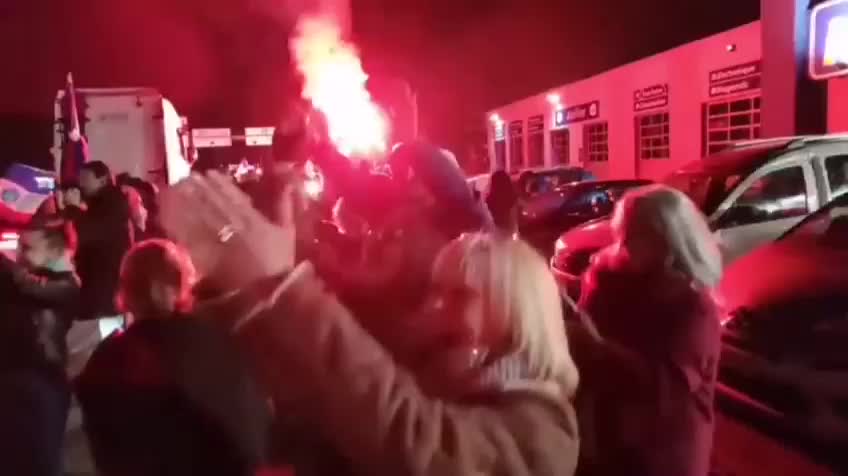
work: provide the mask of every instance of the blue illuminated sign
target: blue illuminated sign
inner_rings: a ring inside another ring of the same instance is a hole
[[[811,17],[809,63],[810,77],[819,80],[848,75],[848,0],[832,0],[814,7]]]
[[[585,121],[599,118],[600,112],[600,105],[599,101],[594,101],[588,103],[577,105],[561,110],[556,110],[554,117],[554,127],[561,127],[572,123]]]

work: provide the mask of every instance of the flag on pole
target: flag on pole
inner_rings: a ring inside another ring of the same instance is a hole
[[[11,223],[26,223],[38,209],[44,200],[50,196],[55,186],[55,181],[53,173],[18,163],[14,163],[7,169],[5,174],[0,179],[0,221]]]
[[[88,144],[82,132],[82,127],[79,118],[75,91],[72,74],[68,72],[66,86],[66,90],[65,139],[62,152],[62,159],[60,169],[60,183],[75,182],[78,180],[81,167],[88,159]]]

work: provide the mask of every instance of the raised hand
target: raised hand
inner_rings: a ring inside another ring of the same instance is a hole
[[[272,223],[253,207],[249,199],[228,177],[213,171],[204,176],[196,175],[163,192],[161,218],[163,227],[171,238],[179,242],[188,249],[200,274],[224,289],[235,290],[259,279],[282,273],[294,266],[295,234],[292,187],[288,185],[280,200],[278,224]]]

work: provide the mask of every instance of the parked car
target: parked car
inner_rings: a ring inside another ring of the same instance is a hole
[[[592,180],[596,179],[591,173],[580,167],[570,166],[557,166],[559,167],[526,169],[521,171],[511,173],[510,177],[520,198],[528,198],[555,190],[559,186],[571,183]],[[491,173],[476,175],[467,179],[470,188],[483,196],[488,193]]]
[[[831,135],[826,136],[782,138],[741,143],[721,153],[690,163],[668,176],[663,183],[684,191],[700,208],[707,217],[721,245],[726,265],[762,244],[772,241],[826,202],[848,190],[848,136]],[[551,267],[562,284],[568,286],[578,282],[592,255],[613,241],[608,220],[595,220],[568,231],[557,240]]]
[[[512,179],[516,186],[519,197],[526,199],[542,194],[553,191],[560,186],[571,183],[595,180],[595,177],[588,171],[580,167],[570,166],[558,166],[560,167],[528,169],[511,174]]]
[[[842,195],[795,227],[779,239],[738,260],[727,269],[719,290],[728,311],[724,324],[723,343],[718,396],[722,405],[766,429],[795,442],[836,469],[841,475],[848,471],[848,463],[843,454],[848,445],[848,345],[848,249],[848,195]]]
[[[563,232],[588,221],[607,216],[611,213],[617,200],[627,191],[633,188],[650,184],[648,180],[611,180],[605,181],[576,182],[558,187],[555,191],[529,198],[523,202],[519,216],[519,230],[523,238],[536,247],[544,256],[549,257],[553,254],[555,241]]]

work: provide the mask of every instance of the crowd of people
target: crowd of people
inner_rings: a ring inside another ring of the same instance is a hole
[[[72,393],[83,410],[85,430],[98,472],[106,476],[179,475],[333,475],[356,474],[595,476],[704,476],[709,473],[714,419],[713,396],[719,351],[718,301],[713,290],[722,273],[720,256],[703,216],[684,194],[661,186],[640,188],[623,197],[614,213],[615,245],[600,253],[588,274],[580,303],[566,306],[544,259],[516,234],[512,206],[498,197],[476,200],[457,164],[437,147],[417,143],[398,146],[387,159],[392,174],[372,174],[347,166],[348,160],[321,148],[278,149],[258,184],[245,188],[217,171],[196,175],[160,192],[130,178],[115,181],[103,162],[85,163],[78,184],[68,184],[22,234],[17,262],[2,258],[0,288],[11,312],[0,321],[0,462],[10,475],[61,475],[62,436]],[[77,371],[69,372],[67,336],[72,325],[113,319],[119,329],[98,345]],[[325,172],[326,196],[321,204],[303,194],[301,166],[308,154]],[[493,177],[492,184],[510,193],[504,177]]]

